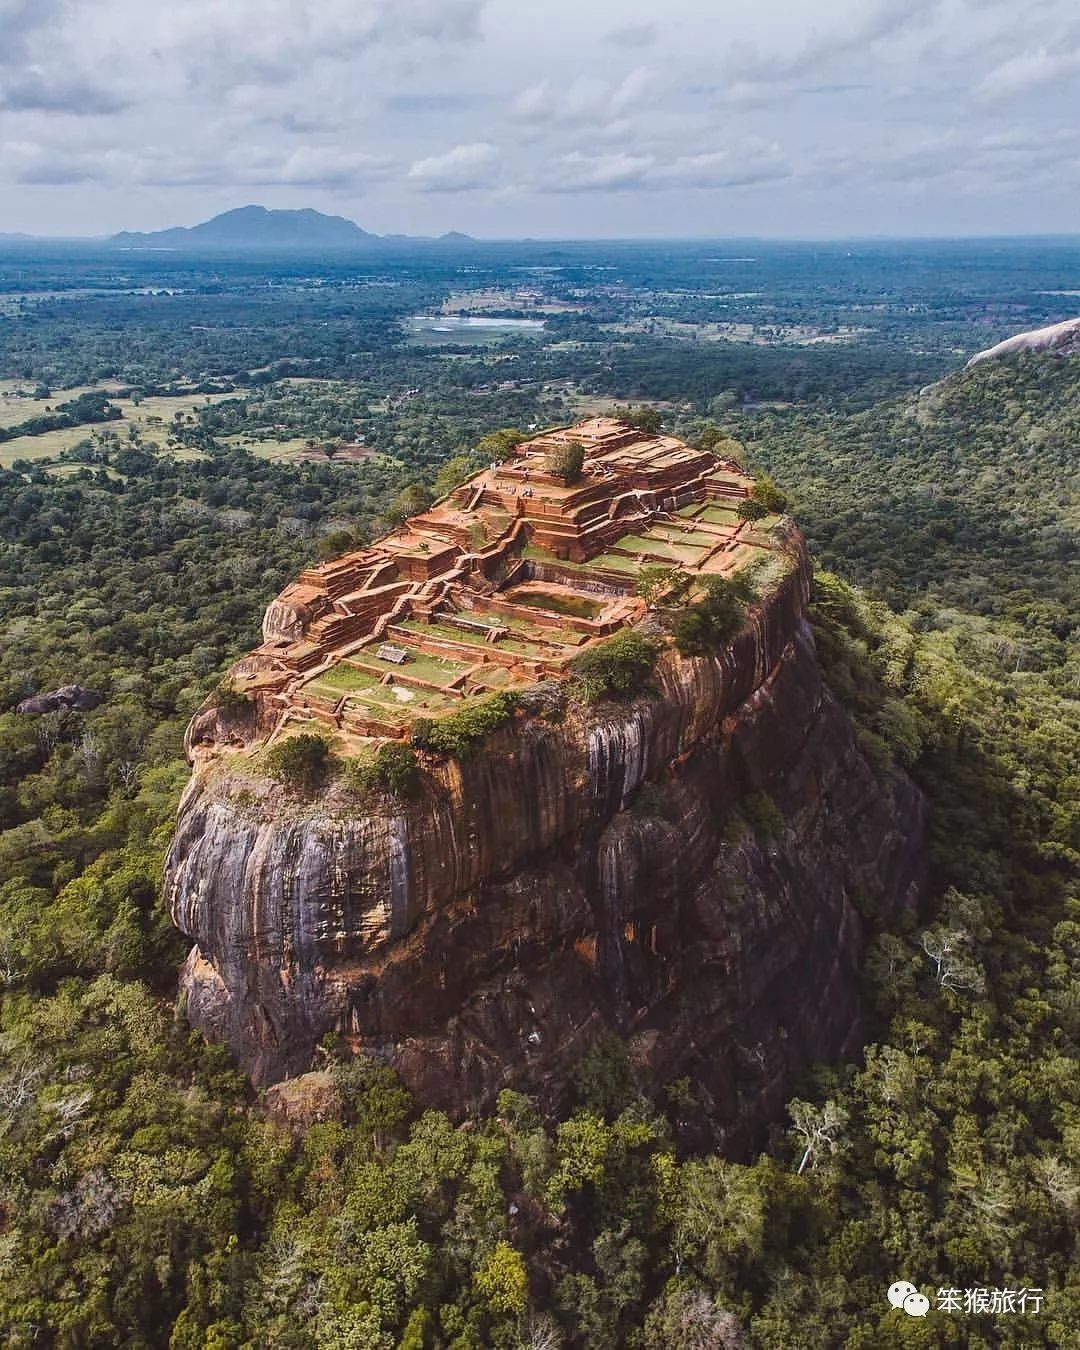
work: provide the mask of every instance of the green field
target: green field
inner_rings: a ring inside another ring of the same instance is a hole
[[[90,438],[93,427],[81,426],[47,432],[37,436],[22,436],[0,443],[0,467],[9,468],[18,459],[33,461],[52,459],[81,442]]]
[[[683,545],[708,549],[721,541],[723,537],[704,530],[684,530],[663,525],[655,525],[648,532],[648,537],[658,539],[674,545]]]
[[[739,522],[737,507],[723,507],[711,505],[702,512],[700,519],[713,524],[736,526]]]
[[[576,645],[582,640],[581,635],[572,630],[546,627],[542,628],[525,617],[520,615],[498,614],[494,616],[495,622],[521,635],[526,640],[536,639],[566,645]],[[499,645],[506,646],[505,641]],[[483,614],[476,617],[484,618]],[[471,612],[469,617],[474,617]]]
[[[72,400],[82,394],[93,392],[111,392],[114,385],[82,386],[57,391],[44,400],[31,397],[19,396],[18,391],[27,388],[24,382],[12,380],[0,382],[0,428],[7,429],[33,418],[44,416],[56,410],[58,405]]]
[[[476,673],[472,681],[478,688],[486,690],[495,690],[505,688],[514,683],[514,678],[510,672],[499,666],[490,666]]]
[[[272,461],[287,460],[308,449],[310,444],[310,437],[293,437],[281,441],[274,439],[261,440],[244,434],[219,437],[220,443],[248,450],[252,454],[259,458]]]
[[[351,692],[348,697],[349,704],[359,709],[367,708],[376,716],[400,723],[418,715],[427,715],[452,709],[458,705],[459,699],[430,690],[417,689],[402,685],[376,685],[367,690]]]
[[[414,648],[409,648],[410,660],[403,666],[390,661],[382,660],[375,654],[377,649],[374,645],[356,653],[353,659],[374,671],[389,672],[399,676],[410,676],[446,687],[470,668],[469,664],[448,659],[430,656]]]
[[[378,684],[378,679],[369,673],[342,662],[319,674],[310,684],[303,686],[306,691],[318,684],[338,694]]]
[[[416,634],[419,637],[440,638],[466,645],[486,648],[492,645],[483,634],[455,627],[449,624],[425,623],[419,620],[409,619],[397,623],[392,627]]]
[[[146,440],[156,442],[164,450],[169,433],[169,427],[176,413],[191,417],[196,409],[234,395],[192,395],[170,397],[146,397],[137,405],[128,398],[112,398],[112,402],[121,412],[121,418],[107,422],[82,424],[0,442],[0,467],[9,467],[18,459],[36,461],[53,459],[100,432],[108,432],[125,442],[129,425],[135,425]],[[54,410],[59,404],[96,389],[112,394],[112,385],[81,387],[58,391],[48,400],[13,398],[10,392],[0,394],[0,429],[11,427],[33,417],[45,415],[46,407]],[[177,459],[190,460],[206,457],[199,452],[185,447],[174,452]]]
[[[453,706],[453,700],[436,692],[413,688],[402,684],[382,684],[378,676],[342,662],[302,686],[302,693],[332,707],[345,694],[352,706],[369,709],[372,715],[385,720],[402,721],[419,713],[429,713]]]
[[[635,576],[640,570],[640,564],[634,559],[621,555],[606,553],[598,556],[592,560],[594,566]]]
[[[617,540],[617,546],[636,552],[643,552],[658,560],[691,565],[699,561],[706,551],[702,548],[672,544],[661,538],[655,538],[644,535],[627,535]]]

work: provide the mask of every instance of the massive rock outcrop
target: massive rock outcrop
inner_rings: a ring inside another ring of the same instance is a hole
[[[1062,356],[1080,355],[1080,318],[1074,318],[1053,325],[1020,333],[974,355],[967,363],[966,369],[984,362],[1032,352],[1049,352]]]
[[[805,1066],[856,1050],[861,1033],[857,973],[869,915],[890,921],[915,901],[922,879],[923,800],[906,776],[880,773],[861,753],[847,715],[823,683],[804,613],[809,571],[802,555],[720,657],[686,659],[669,650],[659,660],[657,693],[629,704],[570,710],[560,721],[521,717],[469,761],[425,759],[423,793],[414,804],[361,801],[337,784],[306,800],[244,770],[242,757],[201,760],[183,801],[167,868],[167,894],[176,923],[196,942],[183,973],[188,1017],[211,1037],[225,1042],[260,1085],[306,1071],[319,1038],[336,1028],[359,1050],[389,1058],[420,1099],[459,1114],[490,1105],[500,1087],[515,1086],[558,1106],[573,1063],[604,1030],[616,1030],[658,1079],[692,1078],[722,1139],[732,1144],[779,1110]]]

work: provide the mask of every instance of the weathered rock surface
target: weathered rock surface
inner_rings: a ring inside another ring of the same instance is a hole
[[[268,1115],[296,1134],[303,1134],[309,1126],[339,1118],[341,1111],[341,1098],[332,1072],[325,1069],[311,1072],[273,1084],[265,1094],[264,1105]]]
[[[41,714],[63,710],[88,711],[95,709],[102,703],[102,697],[97,691],[76,685],[69,685],[35,695],[21,701],[16,707],[16,712],[22,714]]]
[[[1018,334],[976,354],[967,362],[966,369],[986,361],[1003,358],[1028,352],[1049,351],[1063,356],[1080,355],[1080,318],[1075,318],[1060,323]]]
[[[877,774],[858,748],[848,716],[823,685],[804,611],[805,567],[793,572],[719,659],[661,658],[659,696],[551,723],[529,720],[496,736],[476,759],[429,765],[420,801],[373,815],[338,787],[311,803],[290,799],[268,781],[241,777],[233,760],[199,767],[185,796],[167,868],[168,898],[177,924],[197,942],[182,976],[190,1019],[210,1037],[224,1041],[260,1085],[308,1070],[317,1039],[337,1027],[361,1050],[389,1057],[420,1100],[460,1113],[490,1105],[499,1089],[513,1085],[557,1106],[574,1062],[604,1030],[617,1030],[660,1080],[689,1076],[699,1087],[722,1139],[732,1144],[779,1111],[803,1068],[857,1049],[861,1033],[857,980],[866,913],[890,919],[915,902],[922,880],[923,799],[906,776]]]

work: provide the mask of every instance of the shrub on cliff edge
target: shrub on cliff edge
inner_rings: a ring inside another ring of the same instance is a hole
[[[762,504],[770,513],[781,514],[788,510],[789,500],[786,494],[779,488],[771,477],[767,475],[761,475],[757,480],[751,490],[750,496],[752,500]]]
[[[678,651],[685,656],[703,656],[713,654],[740,629],[744,620],[746,603],[752,591],[747,576],[740,575],[730,579],[717,576],[706,577],[704,595],[701,600],[689,606],[678,615],[673,630]]]
[[[652,673],[662,644],[659,640],[626,628],[605,641],[583,651],[573,658],[569,665],[589,703],[605,698],[622,699],[646,692],[652,687]]]
[[[318,787],[326,777],[330,764],[330,750],[327,740],[321,735],[305,732],[282,740],[271,747],[264,756],[264,765],[269,774],[283,784],[305,791],[311,791]]]
[[[411,747],[399,741],[389,741],[379,746],[375,753],[357,757],[348,761],[345,770],[345,782],[350,789],[359,793],[382,792],[408,800],[414,799],[419,792],[420,782],[419,768],[415,752]]]
[[[737,514],[740,520],[752,523],[765,518],[770,514],[769,508],[762,502],[750,497],[740,503],[737,509]]]
[[[510,721],[518,705],[518,697],[512,692],[500,692],[482,699],[468,702],[455,712],[437,719],[417,719],[413,725],[412,744],[420,749],[465,758],[474,753],[489,735]]]

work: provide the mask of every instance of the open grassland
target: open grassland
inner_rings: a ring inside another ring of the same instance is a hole
[[[0,428],[8,428],[35,417],[42,416],[83,393],[104,392],[121,412],[120,419],[61,428],[0,442],[0,466],[9,467],[17,460],[40,461],[53,459],[104,431],[125,441],[129,426],[135,426],[144,440],[157,442],[164,449],[173,422],[178,414],[185,420],[194,421],[198,409],[232,396],[228,394],[208,395],[197,394],[147,397],[137,402],[115,396],[115,386],[107,385],[83,386],[56,392],[49,400],[16,397],[12,389],[0,390]],[[174,452],[176,458],[187,460],[204,457],[197,451],[181,448]],[[17,386],[15,382],[7,382],[8,386]]]
[[[447,624],[434,623],[428,624],[418,620],[408,620],[395,626],[395,628],[414,635],[418,639],[429,638],[433,640],[442,640],[477,649],[477,659],[481,659],[484,653],[493,650],[507,650],[524,655],[535,654],[536,649],[528,643],[505,638],[493,644],[485,639],[483,635]]]
[[[662,525],[654,525],[648,532],[650,537],[662,540],[672,544],[708,548],[719,542],[726,536],[719,532],[715,534],[703,529],[682,529],[676,526]]]
[[[503,593],[503,598],[515,604],[561,615],[589,619],[595,618],[604,609],[604,604],[592,598],[569,593],[542,589],[530,584],[514,588]]]
[[[56,464],[51,464],[45,467],[44,471],[50,478],[69,478],[78,473],[84,468],[89,467],[76,462],[63,462]],[[101,472],[114,481],[127,481],[125,477],[112,468],[96,465],[91,467],[95,475]]]
[[[726,573],[740,570],[750,562],[761,556],[758,549],[744,544],[739,544],[734,550],[716,555],[710,560],[709,570],[720,570]]]
[[[244,449],[259,458],[271,461],[284,461],[293,459],[309,449],[310,437],[294,437],[279,441],[275,439],[260,440],[249,435],[238,434],[219,438],[221,443]],[[342,459],[335,462],[348,462]]]
[[[543,655],[544,648],[527,639],[503,638],[493,645],[481,635],[449,624],[427,624],[417,620],[409,620],[396,626],[421,638],[425,636],[435,639],[439,638],[479,649],[479,655],[491,650],[508,651],[519,655],[537,657]]]
[[[571,630],[537,625],[522,615],[505,614],[501,612],[489,615],[472,611],[468,616],[482,621],[490,617],[494,619],[497,626],[504,626],[521,636],[525,640],[544,640],[565,645],[577,645],[581,640],[581,635]]]
[[[369,689],[354,691],[348,695],[348,704],[360,711],[366,710],[373,716],[383,721],[402,724],[410,722],[417,716],[429,716],[452,710],[460,706],[460,700],[452,695],[401,685],[376,685]]]
[[[81,395],[94,392],[105,392],[111,395],[118,386],[106,384],[93,386],[87,385],[56,391],[47,398],[41,399],[28,396],[25,382],[9,380],[0,382],[0,428],[6,429],[31,419],[44,416],[56,411],[59,405],[70,401]]]
[[[490,666],[476,672],[471,678],[472,683],[479,689],[492,691],[506,688],[514,683],[514,677],[510,672],[499,666]]]
[[[130,399],[113,399],[114,403],[121,409],[124,421],[138,425],[143,428],[167,426],[180,414],[185,417],[193,417],[199,409],[235,397],[232,393],[216,394],[192,394],[172,396],[144,396],[137,407]]]
[[[80,426],[60,429],[43,433],[37,436],[22,436],[0,443],[0,467],[8,468],[17,460],[39,461],[52,459],[83,441],[90,440],[93,427]],[[111,425],[118,426],[118,422]]]
[[[611,397],[575,392],[567,392],[562,395],[569,414],[566,419],[568,423],[585,417],[608,416],[614,413],[617,408],[626,405]]]

